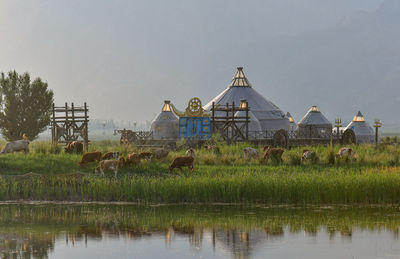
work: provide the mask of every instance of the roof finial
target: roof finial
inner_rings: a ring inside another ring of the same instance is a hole
[[[243,67],[237,67],[237,71],[234,77],[229,86],[230,87],[251,87],[251,85],[248,81],[243,71]]]

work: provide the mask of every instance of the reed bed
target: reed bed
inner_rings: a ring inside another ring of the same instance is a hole
[[[190,172],[186,169],[169,172],[168,165],[173,158],[185,154],[185,148],[170,152],[168,159],[163,161],[144,162],[141,167],[126,168],[119,170],[117,180],[110,175],[104,178],[94,175],[95,162],[84,168],[77,166],[81,156],[64,153],[61,147],[54,147],[48,142],[37,142],[31,144],[30,154],[19,153],[0,155],[0,200],[43,200],[98,201],[125,201],[143,203],[220,203],[269,204],[295,204],[299,205],[320,204],[400,204],[400,149],[395,146],[382,145],[377,148],[367,145],[356,145],[352,147],[357,153],[358,158],[356,162],[331,160],[340,146],[330,148],[322,146],[286,149],[281,163],[264,163],[260,146],[260,159],[247,159],[241,150],[249,144],[220,145],[220,153],[215,153],[202,149],[196,149],[195,172]],[[121,146],[115,141],[91,142],[90,151],[118,151],[124,156],[131,152],[141,150],[133,146]],[[301,163],[302,148],[315,150],[320,159],[313,162]]]
[[[0,179],[0,200],[61,200],[84,201],[125,201],[143,203],[215,203],[274,204],[294,204],[298,205],[319,204],[396,204],[400,203],[400,168],[372,169],[365,169],[363,173],[356,170],[343,171],[331,169],[325,172],[286,172],[283,166],[281,172],[266,172],[256,167],[251,168],[247,171],[239,170],[232,168],[232,172],[225,174],[216,169],[210,169],[202,168],[206,173],[187,174],[166,176],[126,175],[117,179],[74,175],[56,176],[31,176],[22,179],[14,178],[6,178]]]

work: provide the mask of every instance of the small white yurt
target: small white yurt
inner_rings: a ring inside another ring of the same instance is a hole
[[[153,134],[153,139],[157,140],[168,139],[176,139],[178,138],[179,130],[179,122],[178,118],[173,112],[171,108],[170,101],[165,101],[164,105],[161,111],[152,122],[151,125],[151,131]]]
[[[356,137],[357,143],[361,144],[362,143],[371,143],[371,144],[375,143],[375,134],[373,128],[365,121],[364,117],[360,111],[359,111],[353,119],[345,129],[346,130],[351,128],[354,132]]]
[[[299,122],[297,126],[298,136],[306,138],[329,138],[332,127],[332,125],[316,106],[312,106],[303,118]]]

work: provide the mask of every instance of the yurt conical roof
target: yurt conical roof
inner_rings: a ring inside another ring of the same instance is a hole
[[[233,79],[226,89],[204,106],[204,110],[210,111],[212,107],[212,102],[216,105],[223,105],[235,103],[235,105],[239,105],[241,100],[244,99],[248,102],[250,109],[254,115],[259,121],[263,131],[268,130],[270,131],[282,129],[287,129],[289,125],[289,122],[282,110],[270,101],[265,98],[254,89],[244,74],[242,67],[238,67],[235,75]]]
[[[320,111],[317,107],[318,106],[312,106],[308,112],[306,114],[298,123],[298,125],[331,125],[331,124],[327,119]]]
[[[375,134],[373,128],[365,121],[364,117],[360,111],[357,114],[345,129],[345,130],[349,129],[353,130],[356,136],[356,139],[358,143],[374,143],[375,139]]]
[[[165,101],[164,105],[161,111],[152,122],[151,125],[151,130],[153,133],[153,138],[156,139],[174,139],[178,138],[179,130],[179,121],[177,117],[172,111],[170,103],[170,101]]]

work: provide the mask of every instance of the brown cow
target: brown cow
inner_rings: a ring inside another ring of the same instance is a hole
[[[213,152],[215,154],[219,154],[221,153],[219,147],[214,145],[205,145],[204,148],[208,151]]]
[[[102,156],[104,157],[101,158],[101,160],[105,160],[118,159],[119,155],[119,152],[115,151],[113,152],[108,152]]]
[[[121,157],[118,158],[118,161],[119,167],[125,167],[126,166],[126,162],[125,158],[121,156]]]
[[[153,154],[150,152],[143,152],[139,153],[139,158],[141,159],[145,159],[149,162],[151,162],[151,159]]]
[[[117,177],[118,167],[119,165],[119,161],[115,160],[104,160],[100,161],[98,166],[95,170],[95,173],[97,173],[101,172],[101,174],[104,178],[104,171],[107,170],[113,170],[115,178]]]
[[[272,157],[272,158],[280,161],[281,163],[282,161],[282,155],[284,151],[285,150],[283,150],[279,148],[270,148],[265,152],[264,157],[265,161],[268,162],[269,158]]]
[[[74,153],[81,154],[83,151],[83,143],[78,141],[73,141],[69,143],[64,147],[64,152],[71,154]]]
[[[274,148],[270,145],[265,145],[264,144],[263,149],[264,152],[271,148]]]
[[[194,159],[193,157],[189,156],[184,156],[180,157],[176,157],[173,161],[169,167],[170,172],[171,171],[175,168],[177,168],[181,170],[182,172],[182,167],[185,166],[187,166],[189,170],[193,171],[194,169],[193,165]]]
[[[138,154],[134,152],[130,154],[129,153],[125,162],[126,165],[135,165],[140,166],[141,164],[141,160],[139,154]]]
[[[95,161],[99,162],[101,161],[102,153],[100,152],[90,152],[83,154],[81,161],[81,162],[78,163],[81,167],[85,165],[89,162],[95,162]]]

